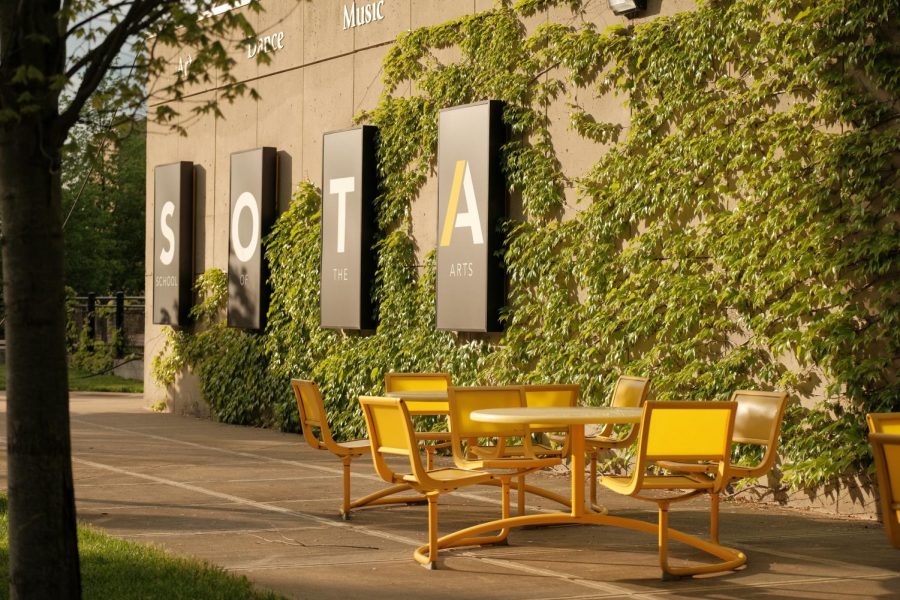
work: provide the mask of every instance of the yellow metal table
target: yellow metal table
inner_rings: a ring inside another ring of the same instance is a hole
[[[536,423],[568,426],[570,433],[571,500],[570,512],[546,513],[511,517],[494,520],[460,530],[439,538],[438,542],[440,549],[477,544],[477,536],[488,532],[526,526],[568,524],[586,524],[614,526],[644,532],[655,536],[659,534],[656,524],[634,519],[609,515],[605,512],[595,512],[585,505],[585,425],[605,423],[620,424],[641,422],[642,408],[596,407],[525,407],[476,410],[471,413],[471,419],[482,422],[531,425]],[[736,560],[741,563],[747,559],[742,553],[677,530],[668,528],[668,537],[725,560]],[[419,549],[420,553],[427,550],[427,545]]]

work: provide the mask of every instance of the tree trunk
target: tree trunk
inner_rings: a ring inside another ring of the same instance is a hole
[[[0,208],[2,212],[2,236],[3,280],[6,308],[7,368],[7,428],[9,507],[10,598],[80,598],[80,580],[75,521],[65,343],[65,308],[58,144],[48,143],[41,117],[23,117],[17,124],[0,129]]]

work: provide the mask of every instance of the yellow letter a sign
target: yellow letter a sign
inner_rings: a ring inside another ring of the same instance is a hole
[[[484,244],[481,222],[470,169],[467,160],[458,160],[456,164],[440,241],[440,246],[445,247],[450,245],[454,228],[469,228],[472,233],[472,242],[476,245]],[[466,212],[458,213],[460,191],[464,192],[466,204]]]

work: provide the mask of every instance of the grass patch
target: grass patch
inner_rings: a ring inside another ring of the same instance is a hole
[[[282,600],[283,597],[271,592],[256,591],[245,577],[230,574],[218,567],[197,560],[172,556],[157,548],[114,538],[93,527],[79,524],[78,531],[83,599],[150,600],[154,599],[167,600],[214,600],[235,598],[259,600]],[[9,561],[7,499],[0,495],[0,597],[7,598],[9,585]]]
[[[124,393],[143,393],[143,381],[123,378],[110,374],[94,375],[70,367],[68,371],[69,389],[71,391],[123,392]]]
[[[69,391],[84,391],[130,393],[143,393],[143,381],[123,378],[110,374],[94,375],[70,367],[68,371]],[[0,390],[6,390],[6,364],[0,366]]]

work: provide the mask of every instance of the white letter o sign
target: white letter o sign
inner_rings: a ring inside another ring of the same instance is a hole
[[[248,192],[243,192],[238,198],[233,211],[231,222],[231,236],[232,244],[236,257],[242,262],[248,262],[254,255],[259,242],[260,228],[261,224],[259,211],[256,199],[252,193]],[[242,215],[245,209],[249,210],[252,221],[251,232],[251,237],[249,243],[245,245],[241,242],[239,234],[240,229],[239,226]]]

